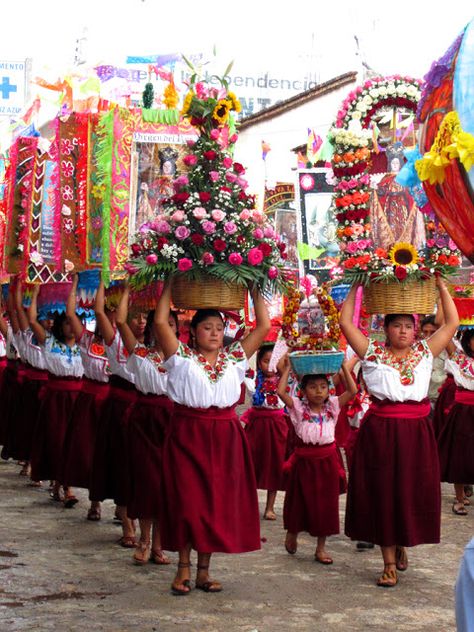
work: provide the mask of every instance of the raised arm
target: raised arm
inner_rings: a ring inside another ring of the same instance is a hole
[[[121,297],[119,303],[116,314],[116,324],[125,347],[129,354],[132,354],[137,344],[137,340],[130,328],[127,321],[128,313],[129,291],[128,283],[126,283]]]
[[[293,408],[293,400],[287,392],[286,390],[287,388],[291,365],[287,354],[282,357],[278,363],[277,368],[280,374],[280,378],[277,389],[277,393],[280,398],[284,403],[288,409]]]
[[[365,357],[369,343],[368,338],[354,325],[353,320],[357,287],[353,285],[350,291],[342,306],[339,323],[342,330],[349,344],[357,355],[362,359]]]
[[[94,306],[94,311],[101,335],[106,345],[110,346],[114,340],[115,334],[114,328],[105,313],[105,290],[103,281],[101,278],[96,295]]]
[[[14,296],[12,290],[12,285],[10,282],[8,295],[7,300],[7,311],[11,327],[14,334],[17,334],[19,330],[19,323],[14,300]]]
[[[459,325],[459,319],[457,310],[453,300],[443,280],[438,276],[437,281],[444,318],[444,324],[426,341],[434,357],[438,356],[448,345],[451,341]]]
[[[0,301],[0,307],[1,305],[0,314],[0,331],[4,338],[6,339],[8,328],[7,322],[6,321],[3,316],[5,310],[4,309],[3,301]]]
[[[70,324],[75,337],[78,342],[83,334],[84,330],[84,326],[80,319],[76,313],[76,303],[78,280],[78,274],[73,274],[72,285],[67,301],[66,306],[66,314]]]
[[[37,319],[37,298],[39,293],[40,285],[34,285],[30,307],[28,311],[28,315],[30,326],[39,344],[44,345],[46,338],[46,331],[40,324]]]
[[[256,327],[247,336],[242,339],[241,344],[248,359],[259,349],[270,329],[271,323],[265,302],[260,292],[256,289],[252,291],[252,298],[254,303],[256,319]]]
[[[155,336],[163,352],[165,360],[174,355],[178,349],[179,343],[175,333],[169,324],[169,317],[171,302],[171,280],[167,280],[164,285],[162,293],[158,300],[154,315],[153,328]]]
[[[349,361],[344,361],[342,365],[342,378],[344,383],[346,387],[346,391],[338,397],[339,404],[341,407],[348,403],[353,397],[357,394],[358,390],[357,386],[352,376],[349,366]]]
[[[28,320],[27,315],[23,307],[22,298],[22,289],[20,280],[18,278],[17,283],[15,290],[14,300],[18,321],[19,327],[21,331],[25,331],[29,328],[29,324]]]

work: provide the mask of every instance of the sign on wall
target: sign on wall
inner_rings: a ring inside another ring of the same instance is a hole
[[[28,66],[27,60],[12,61],[4,60],[0,60],[0,116],[15,117],[20,115],[25,107]]]

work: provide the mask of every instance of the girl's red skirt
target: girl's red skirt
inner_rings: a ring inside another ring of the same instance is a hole
[[[175,404],[163,452],[163,509],[160,521],[163,548],[174,551],[182,550],[188,543],[197,551],[205,553],[217,552],[238,553],[260,549],[260,530],[257,491],[252,461],[245,433],[233,408],[194,409]]]
[[[241,418],[245,425],[246,436],[249,444],[253,462],[256,480],[257,488],[274,491],[284,489],[283,472],[283,465],[285,458],[287,442],[288,427],[284,411],[253,407],[247,410]]]
[[[173,402],[164,396],[139,394],[137,401],[131,412],[128,428],[128,458],[130,479],[129,500],[127,506],[127,514],[129,518],[152,519],[157,520],[161,513],[162,505],[161,494],[162,462],[163,446],[173,407]]]
[[[347,437],[344,449],[346,457],[348,471],[350,476],[350,471],[352,464],[354,451],[359,431],[359,428],[354,427],[350,427],[349,433]]]
[[[18,400],[14,416],[10,421],[8,428],[8,433],[2,453],[2,457],[23,461],[30,461],[32,443],[41,403],[41,396],[50,376],[47,371],[38,369],[25,365],[20,368],[17,378],[18,392]]]
[[[456,385],[452,375],[448,375],[440,390],[438,398],[435,405],[433,419],[433,425],[436,439],[437,437],[438,439],[447,421],[449,414],[449,410],[453,404],[456,390]]]
[[[131,411],[137,399],[137,392],[133,384],[117,376],[111,376],[109,396],[104,405],[96,436],[89,490],[90,501],[102,501],[110,497],[117,505],[126,506],[129,496],[129,475],[127,442],[128,430],[128,423]]]
[[[2,421],[4,414],[4,406],[6,394],[4,394],[3,390],[3,386],[5,374],[7,370],[8,361],[5,355],[0,358],[0,402],[1,406],[0,421],[0,445],[2,445],[1,437],[2,427]]]
[[[62,467],[64,441],[74,405],[82,386],[82,378],[62,377],[50,375],[49,379],[44,388],[41,406],[34,435],[31,453],[31,479],[36,480],[60,480]]]
[[[18,379],[20,364],[18,360],[7,359],[3,374],[2,401],[0,416],[0,445],[5,446],[7,442],[7,438],[9,433],[10,419],[14,422],[17,407],[20,400],[20,387]],[[8,455],[2,458],[9,458]]]
[[[429,418],[430,408],[429,401],[397,403],[386,400],[372,404],[360,428],[354,451],[352,467],[350,471],[346,512],[345,534],[354,540],[367,541],[383,546],[412,546],[424,543],[438,543],[440,536],[440,512],[441,504],[437,448],[432,425]]]
[[[438,443],[441,477],[441,481],[453,483],[468,484],[474,482],[474,392],[456,388],[454,402],[449,412],[447,420],[438,439]]]
[[[99,424],[102,416],[103,408],[109,394],[109,384],[92,380],[87,378],[83,378],[82,390],[77,397],[68,426],[64,442],[61,483],[66,486],[73,486],[88,489],[90,484],[93,458],[96,438]]]
[[[312,536],[320,537],[338,534],[340,530],[339,519],[339,498],[341,479],[341,468],[335,443],[321,446],[306,444],[299,440],[289,461],[285,466],[288,478],[283,513],[284,528],[292,533],[307,532]]]

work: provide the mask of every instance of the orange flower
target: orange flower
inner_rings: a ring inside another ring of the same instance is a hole
[[[448,259],[446,255],[442,254],[441,254],[438,259],[438,263],[439,263],[442,265],[444,265],[448,263]]]
[[[338,163],[342,161],[343,159],[342,155],[336,154],[333,156],[333,161],[336,163]]]
[[[344,154],[343,155],[343,160],[346,162],[353,162],[355,157],[353,152],[348,152]]]
[[[386,259],[387,257],[387,252],[385,249],[381,248],[377,248],[375,252],[375,253],[377,257]]]
[[[353,233],[353,231],[352,227],[348,226],[349,227],[345,227],[343,232],[345,236],[350,237]]]
[[[453,266],[457,266],[461,263],[460,262],[458,257],[454,255],[450,255],[448,258],[448,262],[447,260],[448,265]]]

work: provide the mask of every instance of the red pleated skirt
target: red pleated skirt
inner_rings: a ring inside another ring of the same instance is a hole
[[[354,451],[355,445],[359,431],[359,428],[354,427],[350,427],[349,433],[347,437],[344,449],[346,457],[347,466],[349,473],[352,465]]]
[[[15,420],[15,415],[20,399],[20,386],[18,380],[19,361],[15,360],[7,360],[3,375],[2,402],[0,416],[0,445],[5,446],[9,432],[10,419]]]
[[[61,480],[63,485],[88,489],[90,485],[93,458],[97,433],[104,406],[109,394],[109,384],[83,378],[82,390],[77,397],[71,416],[64,441]]]
[[[241,418],[245,423],[245,430],[251,453],[254,467],[257,488],[271,491],[284,490],[283,471],[283,464],[285,459],[287,443],[288,427],[284,411],[259,408],[254,407],[247,410]]]
[[[117,376],[111,376],[109,396],[105,402],[96,435],[90,483],[90,501],[102,501],[108,498],[113,499],[116,504],[123,506],[127,505],[129,494],[129,475],[127,442],[129,417],[137,398],[137,392],[133,384]]]
[[[215,552],[238,553],[260,549],[260,529],[258,503],[255,478],[251,456],[245,433],[233,408],[220,409],[215,407],[207,409],[194,409],[175,404],[163,452],[163,509],[160,521],[163,548],[174,551],[182,550],[188,543],[199,552]]]
[[[354,449],[352,466],[350,470],[346,511],[345,534],[354,540],[367,541],[383,546],[412,546],[425,543],[438,543],[440,538],[440,514],[441,502],[437,448],[432,425],[429,416],[429,404],[426,399],[422,404],[411,402],[400,404],[382,402],[375,414],[373,404],[362,422]],[[419,409],[423,417],[409,418],[406,410]],[[398,411],[396,418],[389,416],[390,408]]]
[[[31,480],[61,480],[64,441],[75,402],[82,387],[82,379],[78,378],[59,377],[50,375],[43,392],[41,405],[34,435],[31,453]]]
[[[288,479],[284,504],[283,515],[284,528],[292,533],[307,532],[312,536],[321,537],[338,534],[340,530],[339,519],[340,466],[335,442],[329,445],[319,446],[305,444],[299,439],[288,465],[286,466]]]
[[[440,390],[438,398],[435,405],[433,419],[433,426],[436,438],[438,439],[447,421],[449,414],[449,410],[453,404],[456,390],[456,385],[452,375],[448,375]]]
[[[41,395],[50,375],[46,370],[41,370],[28,366],[20,368],[17,375],[18,402],[15,408],[15,413],[8,425],[8,433],[2,453],[2,458],[10,458],[21,461],[30,461],[32,443],[41,403]]]
[[[130,518],[149,519],[158,520],[162,509],[161,491],[163,446],[173,408],[173,402],[164,396],[152,395],[146,395],[139,393],[137,401],[131,412],[128,427],[128,457],[130,480],[129,498],[127,506],[127,514]]]
[[[455,400],[449,411],[446,421],[438,439],[438,444],[441,478],[442,482],[470,484],[474,482],[474,392],[457,389],[455,393]],[[472,399],[472,403],[457,401],[466,394]]]

